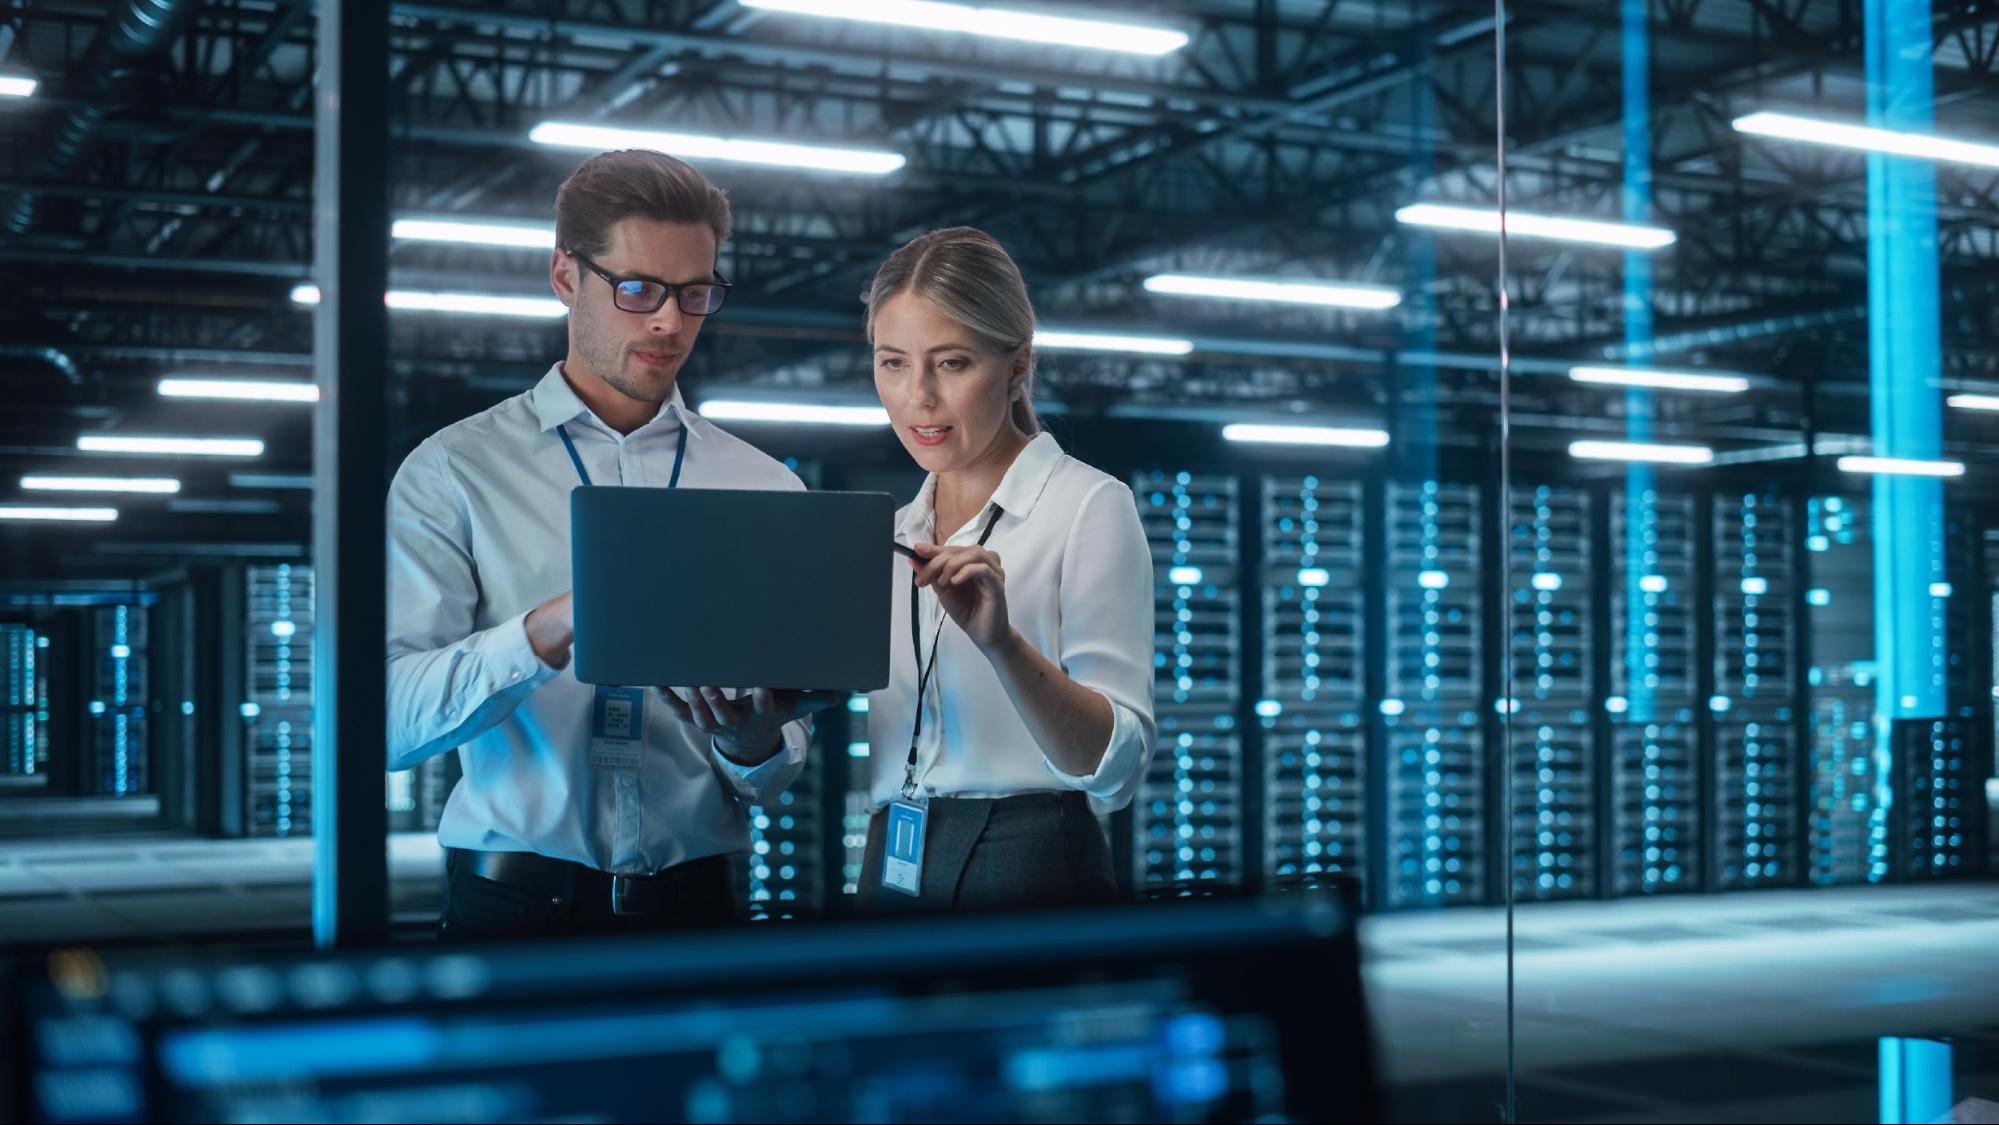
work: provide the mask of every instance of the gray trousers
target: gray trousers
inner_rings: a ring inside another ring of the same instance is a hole
[[[858,893],[862,912],[879,914],[1075,905],[1115,901],[1119,896],[1107,841],[1082,792],[1068,791],[1023,794],[1004,798],[934,798],[929,801],[920,897],[913,897],[881,886],[886,810],[877,810],[871,819]]]

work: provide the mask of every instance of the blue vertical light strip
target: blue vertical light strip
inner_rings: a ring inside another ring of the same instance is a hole
[[[1932,459],[1941,455],[1939,280],[1934,169],[1927,161],[1872,154],[1867,157],[1868,195],[1870,358],[1870,413],[1872,452],[1879,456]],[[1944,601],[1932,595],[1932,584],[1943,582],[1943,483],[1933,478],[1877,476],[1873,483],[1872,533],[1876,679],[1874,750],[1876,795],[1870,832],[1873,879],[1887,876],[1887,814],[1894,800],[1893,720],[1943,717],[1945,705]],[[1874,127],[1929,132],[1933,123],[1933,49],[1930,0],[1865,0],[1868,122]]]
[[[1651,465],[1633,464],[1626,469],[1625,604],[1627,721],[1646,724],[1657,720],[1657,631],[1646,623],[1648,615],[1655,622],[1658,596],[1639,586],[1657,561],[1645,538],[1656,534],[1656,477]],[[1650,129],[1648,0],[1620,0],[1621,23],[1623,180],[1621,198],[1625,221],[1649,225],[1653,220],[1653,177],[1650,155]],[[1650,363],[1654,359],[1653,264],[1649,253],[1627,251],[1624,255],[1624,320],[1626,352],[1632,363]],[[1627,441],[1651,442],[1654,431],[1654,391],[1633,387],[1625,393]]]
[[[1399,359],[1395,383],[1402,423],[1394,437],[1394,457],[1401,470],[1416,479],[1431,480],[1438,475],[1438,400],[1437,367],[1429,358],[1417,360]],[[1405,298],[1401,337],[1403,356],[1435,357],[1439,348],[1436,286],[1436,245],[1434,236],[1421,228],[1401,227],[1399,232],[1407,241],[1403,260],[1406,272],[1402,286]],[[1435,96],[1432,82],[1409,82],[1410,137],[1425,138],[1432,134]],[[1410,182],[1429,183],[1433,174],[1434,147],[1425,140],[1412,141]],[[1427,36],[1416,36],[1414,73],[1429,73],[1431,41]]]
[[[1948,1119],[1953,1109],[1952,1045],[1943,1041],[1882,1036],[1878,1042],[1879,1074],[1879,1120],[1885,1125],[1914,1125]]]
[[[1442,587],[1431,584],[1444,576],[1440,564],[1437,368],[1431,361],[1405,362],[1397,374],[1403,424],[1395,437],[1396,461],[1403,473],[1421,481],[1419,528],[1422,566],[1418,574],[1423,623],[1419,651],[1423,669],[1421,699],[1434,705],[1441,697]],[[1452,854],[1446,834],[1444,735],[1435,705],[1426,707],[1421,755],[1421,805],[1420,860],[1422,899],[1436,905],[1462,890],[1461,859]],[[1407,312],[1403,319],[1403,354],[1434,357],[1438,349],[1435,238],[1427,232],[1410,227],[1404,260]],[[1429,136],[1435,109],[1433,84],[1426,82],[1409,82],[1411,137]],[[1428,182],[1433,173],[1434,147],[1418,140],[1412,149],[1414,183]],[[1427,70],[1430,64],[1430,39],[1418,36],[1418,66]]]

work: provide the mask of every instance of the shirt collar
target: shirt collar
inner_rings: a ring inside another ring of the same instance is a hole
[[[530,404],[542,433],[580,418],[586,418],[610,432],[609,427],[596,417],[576,394],[563,374],[561,364],[557,363],[551,367],[530,393]],[[676,424],[685,425],[691,437],[702,438],[708,423],[688,409],[676,381],[672,395],[661,407],[655,417],[634,434],[660,428],[670,428]]]
[[[1026,519],[1031,513],[1063,455],[1063,450],[1052,434],[1044,431],[1032,438],[1017,456],[989,501],[1013,518]],[[907,543],[933,542],[936,532],[934,499],[937,479],[935,473],[927,475],[913,503],[906,508],[895,531]]]
[[[1063,451],[1053,435],[1044,430],[1033,437],[1016,458],[993,495],[992,501],[1008,514],[1024,519],[1030,515],[1053,472],[1063,456]]]

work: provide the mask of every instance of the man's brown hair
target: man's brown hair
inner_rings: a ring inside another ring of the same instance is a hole
[[[652,150],[622,150],[602,153],[587,160],[568,177],[557,191],[555,205],[557,248],[593,258],[607,250],[611,228],[623,219],[635,217],[654,221],[707,224],[714,232],[718,249],[731,235],[732,214],[726,193],[685,161]]]

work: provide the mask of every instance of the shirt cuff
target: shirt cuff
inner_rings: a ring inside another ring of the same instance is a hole
[[[559,676],[564,669],[547,666],[536,653],[526,633],[525,624],[528,613],[523,613],[480,635],[478,647],[479,655],[493,677],[493,687],[496,692],[512,689],[531,690]]]
[[[710,750],[711,756],[720,773],[728,782],[739,798],[750,803],[761,803],[763,796],[788,768],[804,760],[810,736],[802,721],[794,721],[781,728],[781,747],[769,759],[755,766],[744,766],[727,757],[711,737]]]
[[[1145,748],[1142,724],[1130,709],[1106,697],[1113,712],[1113,728],[1106,748],[1095,771],[1086,775],[1070,774],[1058,768],[1044,757],[1043,766],[1068,788],[1081,790],[1102,800],[1111,801],[1124,786],[1136,757],[1142,756]]]

